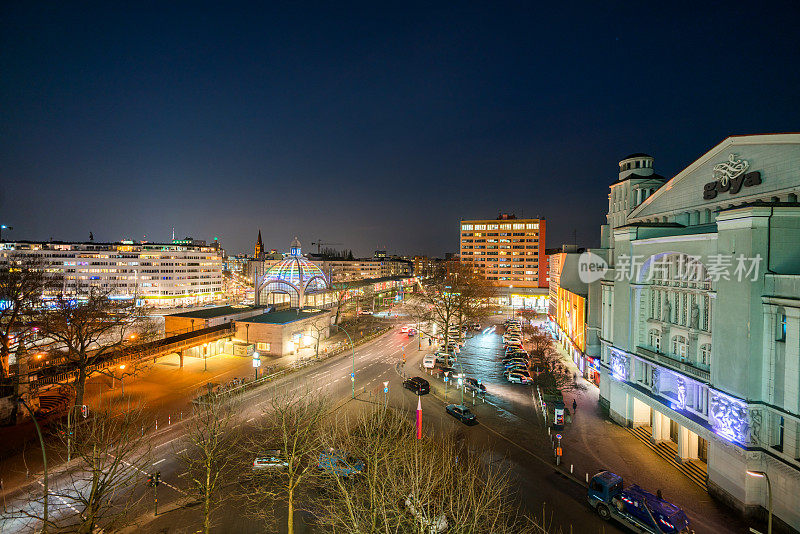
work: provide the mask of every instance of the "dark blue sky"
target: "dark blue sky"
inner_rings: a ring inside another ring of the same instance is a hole
[[[128,3],[138,9],[123,10],[117,2],[3,2],[0,19],[0,222],[16,227],[7,238],[85,240],[91,230],[97,240],[137,239],[168,240],[173,226],[179,236],[219,237],[230,252],[251,251],[259,226],[267,248],[285,249],[296,234],[308,249],[319,237],[367,255],[378,246],[394,252],[439,254],[456,250],[459,218],[493,217],[501,210],[548,218],[548,247],[572,239],[574,229],[581,244],[596,245],[607,207],[607,186],[616,176],[616,162],[630,152],[648,152],[656,157],[656,171],[670,177],[727,135],[800,130],[800,11],[797,2],[659,2],[566,2],[545,9],[537,3],[448,3],[437,9],[422,4],[266,3],[269,7],[195,2]]]

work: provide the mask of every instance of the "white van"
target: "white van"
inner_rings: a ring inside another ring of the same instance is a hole
[[[436,361],[436,357],[432,354],[431,354],[424,356],[422,364],[425,369],[431,369],[435,367]]]

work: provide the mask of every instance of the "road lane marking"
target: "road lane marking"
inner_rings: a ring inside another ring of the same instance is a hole
[[[152,464],[153,466],[154,464],[154,466],[159,464],[165,461],[167,459],[165,458],[162,459],[157,461]]]

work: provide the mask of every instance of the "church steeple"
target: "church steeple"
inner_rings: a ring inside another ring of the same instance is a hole
[[[260,229],[259,229],[257,241],[255,245],[255,259],[263,259],[264,253],[264,248]]]

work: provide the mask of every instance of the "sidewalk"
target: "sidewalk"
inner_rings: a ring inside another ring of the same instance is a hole
[[[580,383],[586,384],[587,390],[567,393],[564,398],[565,404],[571,408],[573,398],[577,401],[578,408],[573,415],[572,423],[565,426],[561,443],[563,448],[562,467],[568,471],[572,465],[575,476],[582,479],[604,469],[610,470],[622,476],[626,485],[635,484],[652,493],[661,488],[665,499],[681,507],[687,514],[696,532],[748,532],[749,526],[736,512],[716,501],[685,475],[655,453],[626,429],[607,419],[598,405],[599,389],[593,384],[580,377],[577,367],[563,348],[555,343],[556,350],[560,353],[565,364],[573,373],[578,373]]]

